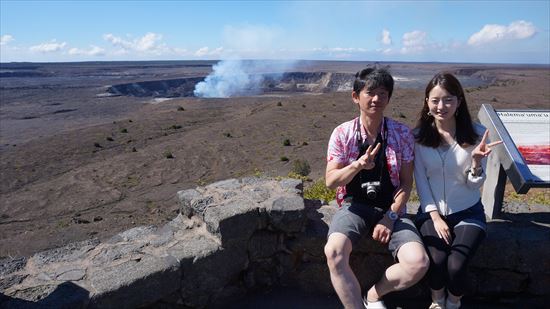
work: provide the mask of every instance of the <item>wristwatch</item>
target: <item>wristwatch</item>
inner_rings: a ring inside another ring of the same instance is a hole
[[[399,217],[399,215],[395,212],[393,212],[390,208],[386,213],[386,214],[391,221],[395,222]]]

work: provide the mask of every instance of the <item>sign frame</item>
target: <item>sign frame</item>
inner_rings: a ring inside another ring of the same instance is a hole
[[[502,145],[494,148],[489,157],[487,163],[486,180],[483,187],[482,200],[485,207],[486,215],[490,218],[500,217],[504,194],[504,190],[507,176],[509,178],[516,192],[520,194],[524,194],[528,192],[530,188],[546,188],[550,187],[550,181],[545,181],[533,175],[527,164],[498,114],[490,104],[482,104],[478,114],[478,119],[489,131],[489,139],[492,141],[503,141]],[[505,109],[498,112],[549,112],[549,110],[511,110]]]

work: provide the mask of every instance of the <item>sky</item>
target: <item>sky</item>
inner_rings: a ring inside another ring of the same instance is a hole
[[[91,61],[264,59],[300,59],[323,60],[488,63],[517,63],[550,64],[550,0],[538,1],[208,1],[18,1],[0,0],[0,62],[58,62]]]

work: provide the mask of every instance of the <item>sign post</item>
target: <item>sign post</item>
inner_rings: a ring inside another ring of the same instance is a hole
[[[508,177],[517,193],[526,194],[530,188],[539,187],[550,188],[550,110],[503,110],[495,111],[491,105],[483,104],[478,114],[478,119],[489,131],[489,137],[491,141],[503,140],[502,146],[496,147],[489,156],[487,163],[486,180],[483,187],[482,198],[486,213],[489,218],[495,218],[500,216],[502,207],[506,177]]]

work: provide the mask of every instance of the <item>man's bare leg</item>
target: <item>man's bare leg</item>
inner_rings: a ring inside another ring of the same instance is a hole
[[[386,270],[384,275],[375,285],[371,287],[367,293],[367,300],[370,302],[374,302],[380,300],[386,293],[405,289],[413,285],[423,278],[429,267],[429,259],[422,244],[417,242],[409,242],[403,245],[402,245],[397,254],[399,262],[391,266]]]
[[[346,309],[353,309],[364,308],[363,301],[362,301],[360,285],[349,264],[349,259],[352,249],[352,244],[350,239],[345,235],[341,233],[332,233],[329,237],[326,245],[325,246],[325,254],[327,258],[327,263],[329,268],[332,284],[340,300]]]

